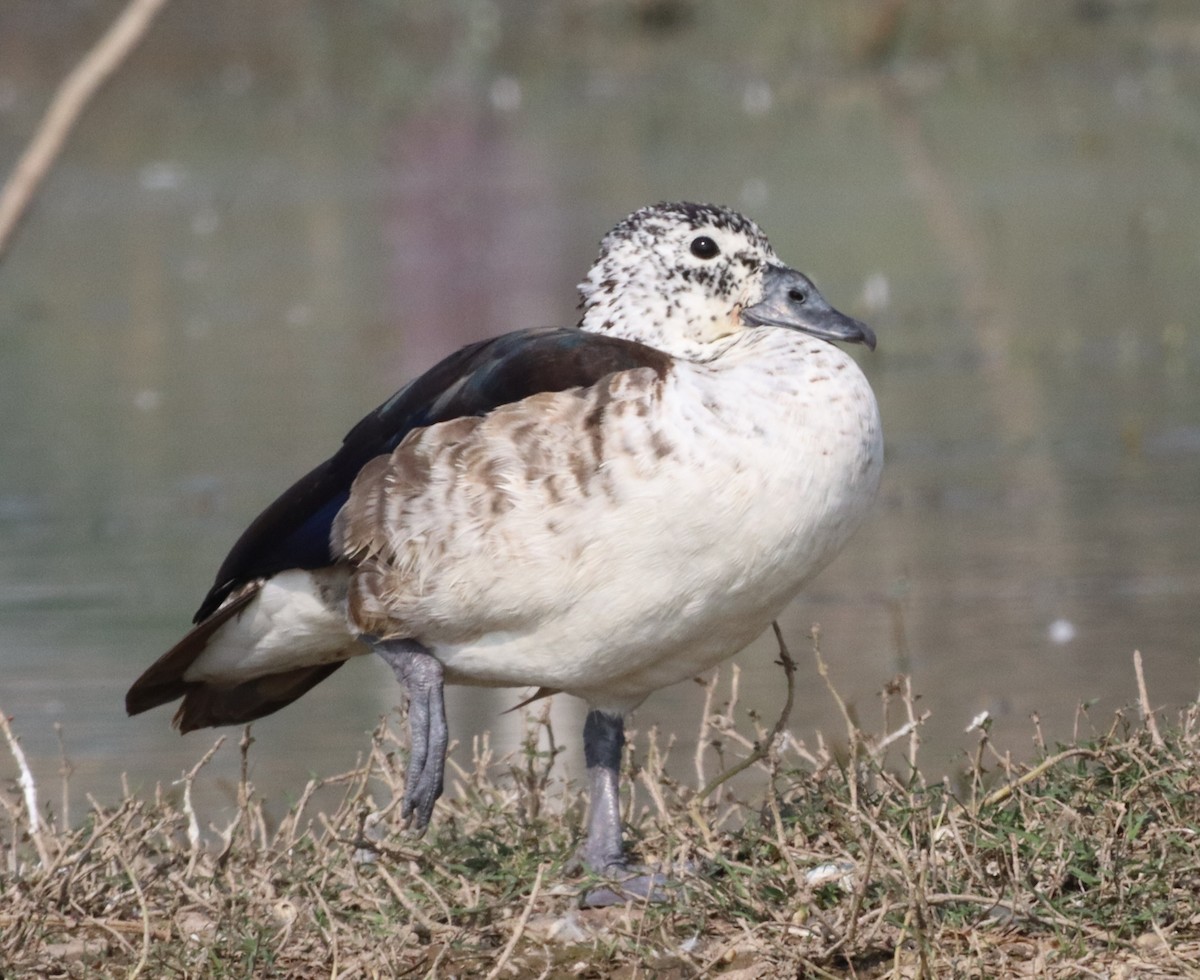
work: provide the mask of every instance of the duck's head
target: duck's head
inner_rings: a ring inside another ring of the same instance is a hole
[[[664,203],[640,209],[623,220],[603,239],[599,256],[580,287],[583,329],[639,341],[679,357],[702,361],[719,355],[747,331],[773,327],[797,330],[822,339],[875,346],[875,336],[868,326],[832,308],[806,276],[782,263],[758,225],[733,210],[708,204]]]

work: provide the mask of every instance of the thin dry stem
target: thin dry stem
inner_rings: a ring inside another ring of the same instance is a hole
[[[694,758],[694,764],[697,788],[705,786],[708,781],[705,762],[708,739],[708,733],[711,726],[712,707],[719,678],[719,672],[714,672],[705,685],[705,698],[700,717],[700,728],[698,733]]]
[[[485,980],[496,980],[504,971],[508,964],[519,941],[524,934],[533,908],[539,895],[547,866],[543,863],[539,865],[535,879],[527,902],[509,940],[492,970],[487,975]]]
[[[21,788],[25,805],[29,833],[37,852],[40,865],[43,869],[49,868],[51,861],[43,835],[43,829],[38,806],[36,784],[19,739],[12,729],[7,715],[0,708],[0,725],[19,773],[18,781]]]
[[[131,0],[106,32],[63,81],[51,102],[33,138],[21,156],[0,195],[0,257],[2,257],[38,188],[53,165],[79,117],[96,92],[121,64],[141,39],[166,0]]]
[[[183,787],[182,808],[187,819],[187,835],[191,851],[188,867],[192,871],[199,856],[201,841],[200,825],[193,804],[193,788],[195,780],[200,771],[208,764],[226,740],[226,736],[221,735],[195,765],[176,784],[182,781]]]
[[[714,714],[713,731],[732,747],[770,744],[766,806],[727,796],[705,810],[707,850],[684,822],[692,811],[690,793],[669,777],[661,732],[629,734],[652,805],[633,808],[630,838],[647,864],[677,868],[678,900],[618,909],[577,909],[580,883],[566,865],[577,844],[577,795],[545,776],[546,754],[495,760],[486,738],[461,774],[468,792],[441,805],[427,838],[397,848],[383,845],[404,833],[395,801],[402,793],[399,746],[390,730],[379,732],[359,768],[319,782],[351,789],[334,812],[287,816],[271,831],[247,781],[237,818],[249,828],[194,850],[178,800],[158,788],[150,801],[128,796],[112,811],[93,802],[88,827],[69,832],[48,823],[44,831],[54,865],[0,878],[0,959],[13,975],[206,975],[214,964],[240,975],[317,977],[618,975],[635,977],[676,961],[691,975],[870,977],[1035,976],[1058,980],[1081,975],[1185,977],[1200,969],[1200,923],[1193,898],[1200,889],[1200,840],[1194,832],[1200,712],[1192,705],[1156,746],[1148,730],[1119,716],[1094,740],[1033,766],[983,743],[978,761],[1003,760],[1005,770],[967,773],[981,806],[962,806],[949,779],[925,782],[885,767],[878,734],[862,732],[854,770],[838,765],[827,747],[810,754],[747,719],[735,699]],[[33,853],[19,794],[0,808],[4,846]],[[688,848],[705,859],[693,874],[673,862]],[[526,810],[519,794],[544,791],[546,798]],[[200,797],[190,802],[199,825],[208,827]]]
[[[59,747],[60,766],[59,773],[61,784],[61,826],[67,828],[71,826],[70,815],[70,778],[74,771],[74,767],[67,754],[63,736],[63,725],[59,722],[55,722],[54,728]]]
[[[144,970],[149,959],[152,933],[150,915],[145,894],[133,870],[124,854],[116,850],[116,857],[133,888],[137,898],[142,926],[142,944],[139,959],[128,975],[128,980],[135,980]]]
[[[1161,749],[1165,744],[1158,728],[1155,713],[1150,705],[1143,669],[1142,656],[1139,650],[1134,650],[1133,655],[1133,661],[1137,685],[1139,705],[1143,722],[1149,731],[1155,747]]]
[[[852,805],[856,810],[858,806],[858,798],[856,769],[859,745],[861,741],[861,734],[846,703],[834,686],[830,677],[827,665],[820,651],[820,625],[814,623],[811,629],[812,650],[818,672],[835,702],[845,722],[847,733],[849,757],[848,764],[851,777],[849,783]]]
[[[758,740],[750,754],[739,762],[718,775],[697,793],[692,805],[695,810],[719,787],[735,776],[768,757],[776,740],[783,732],[787,725],[794,704],[795,682],[795,665],[777,622],[771,623],[779,648],[779,664],[784,670],[786,682],[786,696],[785,703],[769,736]]]
[[[1096,758],[1098,754],[1089,749],[1076,747],[1059,753],[1045,760],[1033,769],[1025,773],[1015,781],[999,788],[986,796],[975,808],[976,813],[987,807],[993,806],[1009,798],[1015,790],[1032,782],[1041,777],[1058,764],[1071,758],[1078,757]]]

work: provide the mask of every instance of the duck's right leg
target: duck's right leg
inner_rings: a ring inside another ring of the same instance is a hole
[[[435,802],[443,792],[444,769],[449,736],[445,715],[443,665],[421,644],[413,639],[398,640],[371,640],[375,652],[389,664],[408,697],[408,716],[410,740],[410,757],[406,775],[405,791],[401,806],[401,815],[412,829],[422,833],[428,825]]]

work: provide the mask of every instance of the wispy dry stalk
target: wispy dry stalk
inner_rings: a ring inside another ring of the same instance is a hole
[[[308,780],[302,793],[296,804],[285,817],[280,827],[280,835],[286,842],[288,847],[294,844],[297,837],[297,833],[301,827],[307,807],[314,793],[320,788],[325,785],[325,781],[313,778]]]
[[[848,764],[851,777],[849,783],[852,804],[857,810],[858,802],[857,777],[856,770],[861,738],[861,733],[845,701],[832,683],[827,666],[820,649],[820,625],[814,623],[811,629],[812,650],[818,672],[835,702],[846,725],[848,744]]]
[[[74,767],[70,761],[66,751],[63,735],[63,727],[61,723],[55,721],[54,728],[59,747],[60,763],[59,773],[61,784],[61,825],[65,828],[71,827],[70,814],[70,778],[74,771]]]
[[[195,765],[174,785],[183,784],[182,808],[187,820],[187,834],[190,850],[188,865],[189,873],[193,872],[200,855],[201,839],[200,824],[194,809],[193,798],[193,789],[195,780],[200,771],[208,764],[226,740],[226,736],[221,735]]]
[[[695,812],[716,789],[753,765],[767,758],[774,749],[775,743],[786,727],[794,704],[795,682],[795,665],[777,622],[773,622],[772,626],[779,648],[779,665],[783,668],[786,681],[786,696],[785,703],[769,736],[758,741],[751,753],[736,764],[722,772],[696,793],[692,806]]]
[[[671,818],[671,809],[666,800],[663,791],[663,780],[667,765],[666,758],[659,746],[657,727],[652,727],[647,735],[647,753],[646,764],[638,774],[640,782],[651,798],[660,819],[668,822]]]
[[[348,788],[336,810],[318,810],[307,792],[273,831],[247,778],[237,819],[219,840],[200,843],[199,862],[177,796],[157,790],[150,801],[126,795],[114,810],[93,802],[87,826],[74,831],[44,824],[52,866],[37,868],[20,793],[0,797],[4,846],[22,854],[21,874],[0,875],[0,960],[14,976],[119,975],[271,975],[309,979],[363,975],[517,977],[568,974],[640,976],[675,961],[690,975],[851,977],[1034,976],[1057,980],[1088,974],[1169,977],[1200,976],[1200,840],[1195,833],[1195,761],[1200,755],[1200,708],[1190,706],[1177,727],[1160,722],[1163,745],[1121,715],[1094,739],[1033,765],[1011,760],[998,773],[991,760],[1008,756],[988,743],[977,757],[977,809],[960,803],[950,779],[924,781],[886,766],[879,734],[860,732],[854,767],[839,766],[827,746],[812,754],[747,718],[735,699],[716,708],[711,730],[736,751],[769,746],[767,805],[728,794],[703,813],[712,829],[698,848],[689,793],[666,774],[662,732],[629,733],[653,805],[633,808],[631,834],[645,863],[676,869],[671,901],[616,909],[578,909],[578,892],[591,886],[568,866],[578,842],[578,796],[558,778],[545,780],[546,755],[495,758],[485,738],[460,773],[466,792],[443,801],[426,839],[407,840],[395,800],[404,788],[401,747],[392,729],[380,730],[357,768],[318,782]],[[525,809],[516,782],[546,798]],[[688,847],[699,862],[686,872],[674,860]],[[918,720],[915,711],[879,726],[883,731]]]
[[[1040,778],[1060,763],[1074,757],[1084,757],[1097,758],[1097,753],[1087,748],[1075,747],[1059,753],[1045,760],[1037,766],[1021,775],[1017,780],[1003,786],[984,797],[974,809],[977,812],[987,807],[995,805],[1009,798],[1018,789]]]
[[[240,763],[237,796],[237,802],[239,814],[243,819],[248,842],[253,840],[253,826],[250,814],[251,787],[249,780],[249,751],[254,741],[251,735],[252,725],[248,724],[243,727],[241,736],[238,743]]]
[[[393,896],[415,921],[431,933],[437,933],[444,929],[444,923],[440,923],[426,915],[417,902],[406,893],[394,876],[390,874],[385,867],[381,866],[376,871],[387,885]]]
[[[899,740],[915,736],[919,727],[930,717],[930,712],[926,711],[919,716],[912,718],[895,730],[884,736],[871,746],[870,755],[877,761],[881,760],[890,746]],[[910,742],[910,760],[915,758]],[[912,763],[912,767],[915,772],[917,767]]]
[[[540,864],[527,902],[500,957],[493,968],[487,975],[485,980],[497,980],[505,970],[518,943],[524,934],[532,911],[540,892],[546,868],[546,864]]]
[[[775,790],[776,774],[773,770],[771,782],[771,792],[768,793],[767,804],[775,836],[776,845],[788,869],[789,875],[799,893],[803,894],[807,889],[806,881],[795,859],[792,848],[789,843],[779,803],[779,795]]]
[[[712,676],[705,684],[705,697],[700,717],[700,728],[698,733],[694,758],[694,764],[697,790],[707,784],[708,780],[705,761],[711,723],[712,709],[715,693],[720,676],[719,672],[714,672]]]
[[[79,117],[96,92],[121,64],[141,39],[166,0],[130,0],[123,12],[60,85],[36,132],[0,193],[0,257],[2,257],[18,224],[26,212],[38,188],[51,168]]]
[[[127,980],[134,980],[141,975],[148,961],[151,947],[151,928],[150,915],[144,891],[126,856],[121,852],[117,850],[116,855],[117,860],[125,874],[128,878],[136,894],[142,927],[142,944],[138,961],[128,975]]]
[[[8,718],[4,711],[0,708],[0,725],[19,773],[18,782],[23,794],[30,837],[34,843],[41,867],[46,870],[50,865],[50,858],[43,835],[42,823],[38,807],[36,783],[19,740],[12,729]]]
[[[512,766],[510,773],[519,790],[522,808],[528,823],[537,820],[560,750],[554,732],[550,714],[551,703],[547,700],[542,702],[537,708],[525,707],[523,711],[522,766]],[[546,745],[545,749],[540,748],[544,737]]]
[[[1155,747],[1161,749],[1165,743],[1159,731],[1154,712],[1150,705],[1143,669],[1142,656],[1139,650],[1134,650],[1133,655],[1133,661],[1136,678],[1140,711],[1143,722],[1149,731]]]
[[[915,708],[915,697],[913,689],[911,675],[906,675],[904,679],[904,702],[908,719],[912,726],[909,739],[908,762],[910,770],[924,783],[924,779],[917,764],[920,744],[920,726],[929,716],[929,712],[924,712],[918,720]]]

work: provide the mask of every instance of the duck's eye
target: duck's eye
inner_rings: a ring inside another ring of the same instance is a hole
[[[711,237],[705,236],[698,236],[691,242],[690,249],[692,254],[698,258],[703,259],[711,259],[720,254],[720,249],[718,245]]]

